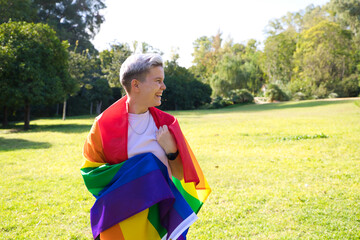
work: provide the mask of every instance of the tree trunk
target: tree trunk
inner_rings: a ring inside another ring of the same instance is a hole
[[[6,106],[4,106],[3,111],[4,117],[3,115],[3,120],[2,125],[3,127],[7,127],[8,125],[8,107]]]
[[[67,102],[66,97],[64,98],[63,111],[62,120],[65,120],[66,118],[66,106]]]
[[[91,102],[90,109],[90,115],[92,115],[93,107],[93,102]]]
[[[102,101],[98,102],[97,103],[96,109],[96,113],[98,116],[101,112]]]
[[[345,72],[345,57],[343,57],[343,62],[342,71],[341,80],[343,80]]]
[[[30,105],[29,103],[25,103],[25,110],[24,125],[24,129],[27,130],[31,127],[29,127],[30,125]]]

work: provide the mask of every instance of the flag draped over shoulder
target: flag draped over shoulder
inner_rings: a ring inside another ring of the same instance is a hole
[[[81,171],[86,186],[96,199],[90,213],[92,230],[94,238],[100,235],[101,239],[186,239],[186,234],[189,227],[197,218],[196,214],[210,193],[210,188],[194,155],[180,128],[176,118],[155,108],[148,108],[158,128],[166,124],[175,138],[183,166],[184,172],[184,179],[180,181],[174,177],[170,179],[165,165],[151,153],[141,154],[128,159],[127,150],[128,116],[126,97],[124,97],[111,106],[96,118],[92,128],[85,142],[83,154],[86,159]]]

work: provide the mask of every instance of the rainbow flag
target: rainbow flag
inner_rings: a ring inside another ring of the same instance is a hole
[[[104,111],[95,121],[85,143],[83,154],[86,161],[80,170],[86,186],[96,199],[90,213],[91,225],[94,239],[99,236],[102,240],[111,239],[141,240],[152,239],[185,239],[189,227],[197,218],[197,214],[211,191],[199,165],[189,145],[182,133],[178,123],[174,117],[155,108],[149,108],[157,126],[167,125],[175,138],[184,169],[184,180],[179,180],[175,178],[170,179],[165,165],[151,153],[144,153],[127,159],[127,126],[128,128],[126,97],[124,97]]]

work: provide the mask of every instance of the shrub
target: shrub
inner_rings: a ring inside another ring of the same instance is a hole
[[[360,92],[360,85],[359,87],[360,81],[360,76],[356,74],[353,74],[343,79],[337,88],[336,91],[340,97],[357,97]]]
[[[293,99],[297,101],[304,100],[306,99],[306,97],[304,93],[301,92],[297,92],[293,95]]]
[[[269,98],[270,101],[288,101],[289,99],[289,98],[284,91],[280,89],[278,85],[274,84],[270,84],[267,89],[265,95],[265,96]]]
[[[326,86],[324,85],[326,84],[321,83],[319,86],[315,85],[312,86],[311,89],[312,94],[316,96],[320,99],[327,98],[329,93],[329,92]]]
[[[338,94],[336,93],[330,93],[328,96],[328,98],[337,98],[338,96]]]
[[[252,94],[246,89],[234,89],[236,90],[231,90],[229,93],[229,98],[234,104],[243,103],[250,103],[254,101],[254,98]]]
[[[315,95],[313,95],[309,98],[315,100],[321,99],[318,97],[320,96]]]
[[[210,108],[222,108],[233,104],[233,102],[228,98],[224,98],[220,96],[216,96],[218,97],[214,98],[211,104],[213,106]]]

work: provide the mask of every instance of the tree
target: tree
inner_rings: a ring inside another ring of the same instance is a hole
[[[344,30],[336,23],[328,21],[322,21],[322,22],[300,34],[300,38],[297,44],[297,49],[294,56],[295,65],[294,72],[294,76],[292,80],[292,88],[293,92],[302,91],[306,91],[307,95],[315,95],[319,97],[324,97],[337,89],[341,85],[342,81],[350,72],[352,46],[351,41],[351,34],[349,30]]]
[[[331,0],[328,4],[327,8],[330,13],[343,28],[345,28],[349,27],[350,28],[359,44],[360,40],[360,2],[357,0]]]
[[[206,103],[210,103],[211,99],[211,90],[210,86],[196,79],[194,75],[190,71],[183,67],[179,66],[175,60],[165,62],[165,78],[166,89],[163,94],[163,101],[161,107],[163,109],[172,110],[189,109],[193,109],[197,108]]]
[[[0,0],[0,24],[8,22],[10,18],[13,21],[25,21],[30,22],[35,20],[36,18],[36,11],[33,7],[32,2],[32,0]]]
[[[66,119],[67,105],[67,101],[68,97],[77,93],[81,87],[82,87],[86,84],[83,80],[86,71],[90,71],[91,67],[87,62],[87,58],[88,52],[83,50],[83,54],[76,53],[78,42],[76,42],[76,45],[74,50],[73,51],[69,51],[69,67],[68,72],[69,70],[70,77],[73,81],[72,80],[72,85],[68,84],[66,88],[63,105],[63,110],[62,119],[64,120]]]
[[[215,73],[215,69],[217,64],[223,55],[221,46],[222,40],[221,35],[223,34],[219,31],[215,36],[209,37],[204,36],[199,38],[193,43],[194,49],[194,53],[192,54],[194,58],[193,63],[195,64],[190,69],[193,74],[200,79],[205,83],[209,83],[211,76]]]
[[[96,113],[99,114],[103,105],[103,103],[107,103],[112,97],[112,92],[108,82],[103,73],[101,57],[107,55],[100,55],[100,57],[95,57],[90,55],[88,51],[83,51],[81,54],[71,50],[70,55],[70,74],[73,78],[77,80],[77,84],[80,89],[78,92],[78,96],[73,97],[79,97],[78,101],[84,102],[88,103],[84,105],[90,105],[90,115],[92,115],[94,101],[96,105]],[[110,62],[112,60],[105,57],[103,60]]]
[[[0,49],[0,93],[1,91],[0,98],[0,106],[3,110],[3,119],[2,124],[5,128],[8,124],[8,112],[10,108],[15,108],[18,104],[14,96],[18,96],[18,89],[12,88],[11,89],[11,85],[13,77],[10,70],[13,65],[15,60],[14,51],[10,46],[1,46]]]
[[[213,90],[213,96],[227,96],[230,90],[235,89],[239,89],[246,88],[246,74],[243,67],[244,65],[244,61],[240,55],[230,54],[232,53],[227,53],[221,59],[216,67],[216,71],[213,75],[210,80],[210,85]]]
[[[60,42],[55,33],[48,25],[20,22],[8,22],[0,25],[0,46],[5,57],[6,61],[0,63],[2,72],[0,81],[2,86],[6,86],[4,94],[9,99],[4,99],[5,106],[8,101],[25,106],[25,113],[24,128],[28,130],[30,119],[30,106],[33,104],[49,104],[57,102],[63,97],[65,91],[63,81],[69,78],[67,68],[68,54],[67,50],[68,44],[65,42]]]
[[[266,32],[269,36],[273,36],[277,35],[286,31],[299,33],[312,27],[324,20],[328,20],[328,14],[325,9],[319,6],[315,6],[311,4],[304,9],[306,10],[301,10],[293,13],[289,12],[285,15],[278,19],[271,20],[266,28]]]
[[[195,64],[190,68],[191,72],[205,81],[211,75],[208,71],[208,62],[211,60],[209,59],[211,52],[211,47],[212,43],[210,38],[205,36],[201,36],[203,37],[197,38],[193,44],[194,48],[194,51],[192,55],[194,58],[193,63]]]
[[[294,67],[293,58],[296,48],[296,46],[300,33],[316,25],[320,22],[327,19],[327,14],[325,10],[318,6],[316,7],[312,4],[307,6],[305,10],[301,10],[293,13],[289,12],[281,18],[270,21],[266,29],[266,31],[269,36],[265,41],[264,53],[262,60],[262,68],[269,78],[269,82],[285,86],[289,83],[292,76]]]
[[[257,49],[257,42],[252,39],[248,41],[247,46],[240,44],[226,43],[223,49],[221,49],[223,54],[216,65],[214,73],[210,79],[210,84],[213,91],[213,97],[218,96],[228,96],[231,90],[236,89],[248,89],[256,93],[261,87],[262,82],[264,81],[262,72],[259,65],[260,52]]]
[[[254,39],[250,39],[247,43],[247,44],[245,48],[244,59],[245,63],[244,66],[244,70],[246,74],[247,82],[247,89],[251,91],[252,93],[256,93],[260,91],[261,87],[265,82],[264,74],[260,66],[261,64],[261,60],[262,52],[258,50],[258,46],[259,42],[258,42]]]
[[[129,46],[127,44],[123,44],[119,43],[120,44],[115,44],[111,45],[110,50],[105,50],[101,52],[100,53],[100,58],[102,71],[111,87],[121,87],[119,79],[119,74],[120,68],[122,64],[132,53]]]
[[[95,101],[96,103],[96,113],[98,116],[101,112],[101,109],[104,102],[106,102],[111,99],[112,93],[111,89],[106,79],[99,77],[97,79],[96,77],[92,83],[92,88],[90,91],[90,98],[92,102]]]
[[[138,43],[136,40],[133,44],[133,51],[131,50],[129,45],[125,43],[126,44],[120,43],[110,45],[110,50],[105,50],[99,53],[99,57],[100,55],[101,65],[102,71],[111,87],[121,87],[119,79],[119,74],[120,68],[123,62],[132,54],[136,52],[143,53],[156,53],[162,55],[162,54],[159,50],[144,42]],[[124,91],[123,89],[123,93],[125,93]]]
[[[325,7],[316,6],[316,7],[312,4],[308,6],[307,6],[304,11],[300,11],[302,17],[300,23],[301,21],[301,27],[299,32],[301,32],[309,29],[313,27],[321,22],[325,20],[331,21]]]
[[[60,40],[68,40],[71,46],[75,46],[76,41],[79,41],[79,50],[82,51],[87,49],[91,52],[96,51],[90,40],[95,36],[104,20],[104,17],[99,12],[106,7],[103,0],[62,0],[64,1],[56,0],[32,0],[33,4],[33,8],[37,10],[37,19],[36,21],[48,24],[55,30]]]
[[[276,35],[270,36],[266,39],[264,48],[264,52],[262,61],[262,65],[264,70],[268,76],[271,83],[278,83],[287,84],[291,79],[294,67],[293,62],[293,55],[296,49],[296,44],[298,36],[298,33],[291,31],[284,31]]]
[[[274,36],[279,34],[285,31],[297,32],[301,32],[303,27],[303,17],[304,13],[300,11],[300,12],[293,13],[289,12],[284,16],[278,19],[276,19],[269,21],[269,23],[266,27],[266,33],[270,36]]]
[[[327,9],[330,14],[340,26],[344,29],[349,29],[353,34],[352,38],[354,51],[352,55],[353,57],[352,61],[351,74],[344,85],[348,86],[356,85],[356,81],[359,88],[360,74],[359,75],[360,70],[360,2],[357,0],[331,0],[327,5]],[[356,96],[356,88],[352,90],[343,90],[351,96]]]

